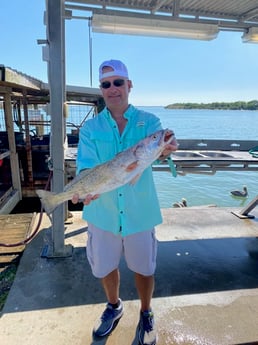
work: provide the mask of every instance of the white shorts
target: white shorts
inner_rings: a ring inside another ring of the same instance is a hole
[[[140,232],[124,237],[99,229],[92,224],[88,224],[87,256],[93,275],[98,278],[102,278],[106,276],[114,270],[118,268],[121,256],[124,255],[128,268],[134,272],[141,274],[145,276],[150,276],[154,274],[156,266],[157,246],[157,241],[155,235],[155,230],[154,228],[149,231]]]

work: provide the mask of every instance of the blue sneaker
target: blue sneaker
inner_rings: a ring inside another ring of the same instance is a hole
[[[101,317],[98,321],[93,330],[93,335],[97,337],[101,337],[109,335],[115,327],[122,316],[123,314],[123,305],[121,299],[119,299],[120,305],[119,303],[119,307],[114,309],[110,303],[107,303],[106,308],[103,313]]]
[[[140,319],[138,325],[138,333],[139,343],[142,345],[155,345],[156,343],[156,331],[154,327],[154,315],[152,311],[151,310],[149,311],[145,311],[140,313]]]

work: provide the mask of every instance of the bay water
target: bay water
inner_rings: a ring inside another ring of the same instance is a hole
[[[258,195],[258,171],[251,172],[245,171],[225,171],[221,172],[217,172],[213,175],[194,174],[178,175],[175,179],[170,172],[154,172],[154,177],[161,208],[172,207],[173,203],[181,201],[184,197],[187,201],[188,206],[196,206],[213,204],[218,206],[227,207],[242,207],[248,204],[254,197]],[[139,108],[149,112],[153,113],[159,117],[164,128],[173,129],[178,139],[222,139],[245,140],[258,140],[258,111],[212,110],[199,110],[167,109],[161,106],[140,106]],[[231,197],[230,190],[241,190],[245,184],[248,190],[248,197],[243,199]],[[86,114],[84,110],[78,118],[73,118],[75,112],[75,115],[80,108],[76,106],[73,112],[71,111],[67,121],[80,124]],[[0,109],[0,129],[4,131],[3,111],[4,110]],[[45,121],[49,119],[43,111]]]
[[[180,201],[185,197],[188,206],[215,205],[223,207],[245,207],[258,193],[258,171],[252,172],[244,171],[222,172],[217,172],[213,175],[193,174],[179,175],[175,178],[168,172],[154,172],[154,177],[161,208],[171,207],[174,203]],[[163,127],[173,129],[178,139],[222,139],[245,140],[258,140],[258,111],[212,110],[198,110],[168,109],[153,106],[151,107],[138,107],[144,110],[151,112],[158,116],[161,120]],[[232,196],[230,190],[241,190],[245,184],[248,190],[248,198],[237,198]]]

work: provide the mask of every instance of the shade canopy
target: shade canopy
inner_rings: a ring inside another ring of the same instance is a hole
[[[170,37],[209,40],[216,38],[219,31],[237,31],[243,33],[242,38],[244,42],[258,43],[258,2],[254,0],[239,1],[239,0],[173,0],[136,0],[132,1],[124,0],[70,0],[65,2],[65,8],[72,18],[72,10],[84,10],[92,13],[92,23],[93,31],[100,32],[153,36]]]

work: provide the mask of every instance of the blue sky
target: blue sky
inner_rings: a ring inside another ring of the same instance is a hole
[[[177,102],[198,102],[250,100],[258,98],[258,44],[244,44],[241,40],[242,33],[220,32],[217,39],[208,42],[191,40],[186,40],[92,33],[92,53],[93,87],[98,87],[98,67],[101,62],[111,58],[123,60],[127,65],[134,86],[131,93],[130,102],[136,105],[165,105]],[[37,39],[46,39],[46,28],[43,23],[43,13],[45,9],[45,0],[1,0],[0,7],[0,28],[1,32],[0,53],[0,63],[44,81],[47,82],[47,64],[42,59],[42,47],[37,44]],[[66,76],[67,84],[90,86],[90,78],[89,74],[90,66],[89,59],[88,24],[86,20],[73,20],[66,21]],[[74,12],[75,16],[80,13]]]

